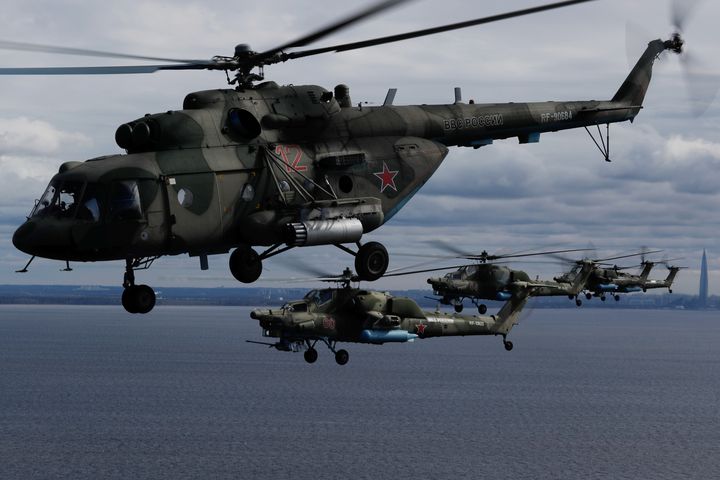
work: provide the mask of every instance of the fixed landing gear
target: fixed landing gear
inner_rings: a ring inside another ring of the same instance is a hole
[[[318,353],[314,346],[319,340],[326,344],[329,349],[335,354],[335,360],[338,365],[344,365],[348,363],[349,359],[349,354],[345,349],[336,350],[335,348],[336,342],[328,340],[327,338],[320,338],[318,339],[305,341],[307,348],[304,353],[304,358],[307,363],[311,364],[316,362],[318,358]]]
[[[485,304],[481,304],[477,306],[477,307],[479,314],[483,315],[484,314],[487,312],[487,307]]]
[[[253,283],[262,275],[262,261],[296,247],[293,245],[281,246],[284,244],[276,244],[259,254],[248,245],[240,245],[232,253],[229,260],[229,268],[234,278],[243,283]],[[389,265],[389,256],[385,247],[377,242],[369,242],[363,245],[358,244],[358,251],[356,252],[342,244],[335,244],[335,246],[355,257],[355,270],[359,279],[366,281],[373,281],[383,277]]]
[[[617,301],[620,301],[620,295],[616,294],[614,295],[614,299],[617,303]]]
[[[507,340],[505,335],[503,335],[503,344],[506,351],[510,351],[512,350],[514,345],[513,344],[511,341]]]
[[[460,313],[463,311],[464,307],[461,301],[457,303],[456,302],[453,306],[455,312]]]
[[[312,347],[309,347],[304,353],[304,358],[306,362],[311,364],[317,361],[318,355],[318,353],[316,349]]]
[[[582,301],[580,298],[575,298],[575,303],[577,307],[581,307],[583,302]]]
[[[604,294],[600,296],[600,300],[604,302],[606,301],[606,297]]]
[[[235,279],[243,283],[253,283],[259,278],[262,272],[262,262],[260,257],[256,251],[250,247],[244,245],[235,249],[231,255],[229,261],[229,267],[232,274]]]
[[[344,365],[348,363],[349,359],[349,354],[346,350],[342,349],[341,349],[335,352],[335,359],[337,364],[340,365]]]
[[[134,271],[137,269],[148,269],[157,257],[146,259],[126,259],[126,269],[123,284],[124,289],[122,295],[121,301],[124,308],[127,312],[135,314],[145,314],[149,312],[154,308],[156,301],[156,295],[152,288],[147,285],[135,285],[135,278]]]
[[[385,247],[381,244],[377,242],[369,242],[359,247],[358,251],[355,255],[355,269],[358,276],[361,280],[370,281],[374,281],[382,277],[385,273],[389,265],[389,256]]]
[[[592,294],[588,292],[588,293],[585,294],[585,296],[587,300],[591,300],[592,298]]]
[[[145,314],[151,311],[155,305],[156,301],[156,296],[152,288],[146,285],[130,285],[124,289],[122,296],[122,304],[127,312],[135,314]]]

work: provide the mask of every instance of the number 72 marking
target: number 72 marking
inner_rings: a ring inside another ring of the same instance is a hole
[[[282,158],[286,165],[286,171],[289,173],[294,171],[303,172],[307,171],[308,167],[307,165],[301,165],[300,163],[303,157],[303,151],[301,147],[297,145],[278,145],[275,150],[276,155],[278,155]],[[289,160],[292,156],[292,161]]]

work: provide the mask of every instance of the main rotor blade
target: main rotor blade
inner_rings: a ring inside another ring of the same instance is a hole
[[[119,74],[142,74],[153,73],[159,70],[197,70],[209,68],[210,64],[181,64],[159,65],[127,66],[100,66],[78,67],[40,67],[18,68],[0,68],[0,75],[96,75]]]
[[[564,250],[560,250],[529,253],[521,253],[502,255],[489,255],[485,258],[481,255],[467,256],[466,259],[476,260],[486,258],[490,260],[502,259],[507,258],[519,258],[524,257],[546,255],[550,256],[555,254],[573,252],[587,251],[590,249],[568,249]]]
[[[636,256],[645,255],[662,252],[662,250],[653,250],[649,251],[638,252],[631,254],[621,255],[607,258],[597,259],[591,260],[595,263],[607,262],[610,261],[624,258],[628,258]]]
[[[460,268],[467,265],[454,265],[456,266],[437,267],[439,268],[415,270],[404,272],[397,272],[388,274],[388,273],[384,274],[383,277],[389,277],[402,276],[414,274],[431,272],[447,270],[456,269]]]
[[[444,240],[438,239],[434,240],[430,240],[423,242],[434,247],[440,250],[445,250],[451,252],[456,255],[441,257],[436,258],[451,258],[464,257],[472,255],[466,251],[464,251],[457,247],[456,245]],[[427,257],[431,257],[428,254]]]
[[[252,58],[254,60],[268,58],[281,51],[291,48],[303,47],[309,44],[360,21],[411,0],[383,0],[359,12],[297,39],[261,53]]]
[[[405,40],[469,27],[527,15],[587,2],[595,0],[569,0],[515,11],[467,21],[400,34],[393,35],[362,41],[343,44],[333,46],[290,53],[283,55],[283,60],[286,60],[310,56],[330,52],[340,52],[353,50]]]
[[[190,60],[184,59],[176,59],[148,56],[129,54],[88,49],[28,43],[0,40],[0,49],[6,50],[23,51],[29,51],[56,54],[60,54],[109,58],[119,58],[140,60],[159,61],[179,63],[202,63],[207,61]]]

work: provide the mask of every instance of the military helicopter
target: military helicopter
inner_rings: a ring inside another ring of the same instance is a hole
[[[313,364],[319,356],[315,347],[319,342],[323,343],[334,353],[336,362],[341,366],[349,361],[349,353],[344,349],[336,349],[338,342],[375,344],[411,342],[418,338],[422,339],[443,336],[491,335],[502,336],[504,346],[507,351],[513,350],[513,343],[506,338],[510,331],[515,325],[533,287],[519,287],[508,299],[497,315],[487,316],[471,316],[451,315],[440,312],[424,312],[411,298],[395,297],[387,293],[351,287],[351,283],[360,279],[347,268],[342,276],[325,280],[341,282],[342,286],[309,291],[302,300],[289,302],[279,309],[256,309],[251,312],[251,318],[259,321],[264,337],[277,338],[276,342],[247,341],[251,343],[266,345],[281,351],[304,351],[304,360]]]
[[[162,70],[215,70],[224,72],[232,88],[201,91],[186,95],[182,109],[149,115],[121,124],[114,133],[117,145],[127,153],[63,163],[23,224],[13,234],[13,245],[32,256],[21,272],[26,270],[36,256],[63,261],[87,262],[125,260],[122,303],[129,313],[148,313],[155,305],[155,293],[150,286],[136,284],[135,271],[148,268],[161,256],[184,254],[199,258],[201,270],[208,269],[208,255],[231,252],[228,268],[237,281],[254,283],[262,274],[262,261],[296,247],[333,245],[355,257],[355,269],[363,280],[379,279],[390,263],[386,248],[378,242],[361,243],[364,237],[391,219],[434,173],[453,146],[478,148],[499,139],[517,138],[521,144],[538,142],[542,133],[568,129],[607,126],[607,147],[610,123],[632,121],[641,110],[655,61],[665,50],[680,54],[685,43],[678,32],[666,40],[653,40],[611,100],[496,104],[464,103],[459,89],[453,104],[395,106],[392,88],[381,107],[354,106],[347,85],[337,85],[332,92],[315,85],[281,85],[264,79],[265,66],[328,52],[344,52],[464,28],[584,3],[592,0],[563,1],[438,27],[323,48],[294,50],[404,2],[386,0],[298,39],[261,52],[239,44],[231,56],[217,56],[209,60],[182,60],[7,41],[0,42],[1,49],[159,61],[163,64],[133,66],[0,68],[0,75],[64,75],[153,73]],[[604,159],[610,161],[608,148],[603,148]],[[265,248],[259,254],[253,246]]]
[[[666,266],[668,270],[668,276],[663,280],[657,280],[653,279],[647,280],[642,284],[642,291],[645,292],[650,289],[667,288],[669,293],[673,293],[672,286],[675,278],[678,272],[685,267],[672,266],[666,263]]]
[[[456,270],[441,277],[427,279],[427,283],[432,286],[434,295],[439,296],[440,303],[453,306],[455,311],[459,313],[464,309],[463,301],[468,298],[477,308],[480,314],[487,313],[487,306],[478,300],[506,301],[513,296],[516,289],[532,286],[532,296],[561,296],[566,295],[577,300],[579,305],[583,303],[577,298],[594,267],[591,262],[561,282],[534,280],[524,271],[512,269],[505,265],[493,262],[532,256],[550,255],[570,252],[585,251],[586,249],[559,250],[529,253],[517,253],[494,255],[489,254],[485,251],[478,255],[464,254],[447,244],[446,248],[454,249],[460,255],[456,257],[477,262],[472,264],[450,267],[442,267],[418,270],[402,270],[387,274],[385,276],[396,276],[446,270],[456,267]]]
[[[660,250],[649,251],[644,250],[640,252],[626,255],[622,255],[601,259],[584,259],[576,261],[559,256],[554,256],[559,260],[575,263],[575,267],[569,272],[554,278],[559,282],[565,282],[570,280],[578,270],[588,264],[592,265],[591,269],[582,290],[585,291],[585,296],[587,300],[598,297],[603,301],[607,299],[606,294],[610,293],[616,301],[620,300],[620,293],[628,293],[644,291],[643,286],[648,280],[649,275],[655,263],[644,259],[645,255],[659,252]],[[606,262],[643,255],[643,260],[639,266],[643,268],[638,275],[630,274],[622,271],[636,267],[620,267]]]
[[[621,293],[645,292],[649,289],[666,288],[672,293],[672,284],[680,268],[668,265],[669,275],[663,280],[652,280],[648,279],[650,272],[657,263],[650,261],[644,261],[639,265],[643,268],[638,275],[629,274],[622,271],[632,267],[622,267],[614,266],[610,268],[595,267],[586,284],[586,291],[585,295],[588,300],[594,297],[599,297],[601,301],[606,301],[606,294],[610,294],[615,301],[619,301]]]

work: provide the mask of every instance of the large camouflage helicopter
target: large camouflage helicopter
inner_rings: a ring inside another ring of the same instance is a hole
[[[489,335],[501,336],[506,350],[512,350],[514,344],[506,338],[510,331],[515,325],[533,287],[528,285],[523,288],[519,286],[496,315],[488,316],[471,316],[451,315],[440,312],[425,312],[410,298],[396,297],[386,293],[351,287],[351,282],[359,280],[349,269],[336,280],[343,284],[339,287],[311,290],[303,299],[289,302],[279,309],[256,309],[251,312],[251,318],[258,320],[263,330],[262,336],[279,339],[274,342],[248,341],[257,344],[267,345],[280,351],[304,351],[304,358],[309,363],[314,363],[319,356],[315,346],[320,342],[324,344],[334,353],[336,362],[342,366],[349,361],[349,353],[344,349],[336,349],[338,342],[375,344],[411,342],[418,338],[422,339],[443,336]]]
[[[653,40],[611,100],[492,104],[464,103],[458,90],[454,104],[393,106],[394,90],[390,90],[382,107],[354,106],[346,85],[338,85],[332,92],[315,85],[280,85],[264,79],[264,66],[328,52],[343,52],[473,26],[587,2],[592,0],[565,1],[423,30],[323,48],[294,50],[404,1],[385,1],[296,40],[259,53],[239,44],[231,57],[217,56],[208,60],[181,60],[5,41],[0,43],[3,49],[161,61],[167,63],[152,65],[93,67],[1,68],[0,75],[134,74],[170,70],[216,70],[225,72],[231,88],[188,93],[180,110],[148,115],[120,125],[115,134],[116,143],[127,153],[62,164],[28,217],[12,236],[15,247],[33,256],[22,271],[26,271],[35,256],[69,262],[125,260],[122,303],[128,312],[145,313],[154,308],[155,294],[148,285],[136,285],[135,271],[149,267],[161,256],[183,254],[199,257],[201,269],[208,269],[208,256],[233,251],[228,264],[235,279],[249,284],[260,278],[263,260],[296,247],[331,244],[355,256],[355,268],[361,278],[369,281],[383,276],[390,259],[384,246],[376,242],[361,243],[363,237],[388,221],[418,191],[443,161],[451,146],[480,148],[498,139],[517,138],[521,144],[538,142],[542,133],[575,128],[595,127],[633,120],[641,110],[656,58],[666,51],[682,53],[684,42],[678,32],[666,40]],[[605,159],[609,161],[609,138],[601,140]],[[252,246],[265,247],[259,254]]]

